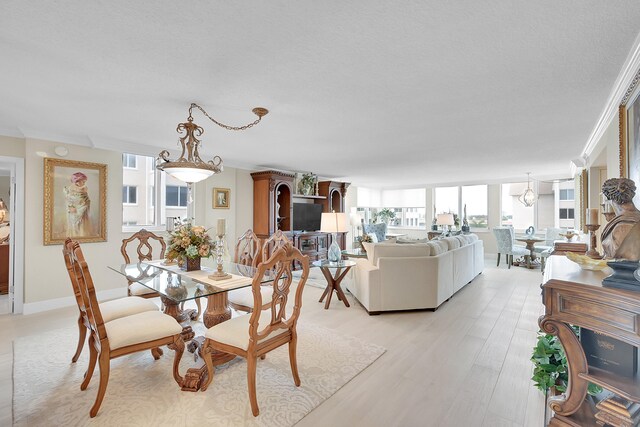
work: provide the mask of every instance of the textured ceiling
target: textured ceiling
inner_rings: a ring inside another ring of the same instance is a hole
[[[507,2],[443,1],[296,1],[181,2],[171,1],[3,1],[0,5],[0,132],[149,154],[166,148],[176,153],[176,124],[186,119],[189,103],[198,102],[216,119],[236,125],[253,121],[252,106],[263,106],[271,110],[260,125],[242,133],[223,130],[195,111],[194,121],[205,128],[203,152],[208,156],[221,155],[227,165],[313,172],[367,186],[392,187],[521,178],[530,170],[534,176],[568,176],[570,159],[578,157],[604,107],[615,80],[637,36],[640,13],[640,1],[511,1]]]

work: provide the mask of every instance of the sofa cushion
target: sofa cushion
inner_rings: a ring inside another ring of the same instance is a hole
[[[421,243],[425,243],[429,242],[429,239],[428,238],[420,239],[400,239],[400,238],[396,240],[396,243],[401,244],[410,244]]]
[[[397,244],[379,243],[374,245],[370,255],[369,253],[369,249],[367,249],[367,254],[369,259],[373,265],[378,265],[378,259],[382,257],[392,258],[409,257],[430,256],[430,247],[426,244],[405,244],[401,245]]]
[[[461,245],[459,240],[455,237],[447,237],[443,239],[442,239],[448,246],[448,250],[458,249]]]
[[[458,240],[460,242],[460,246],[466,246],[468,243],[466,239],[463,235],[454,236],[454,238]]]
[[[430,247],[430,255],[432,256],[436,256],[446,252],[448,247],[445,242],[444,246],[440,244],[436,241],[432,241],[425,244]]]
[[[469,235],[465,235],[470,241],[470,243],[472,243],[476,241],[478,241],[478,236],[475,234],[467,234]]]

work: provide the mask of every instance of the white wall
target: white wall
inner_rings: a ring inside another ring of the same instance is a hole
[[[107,266],[117,266],[123,262],[120,247],[123,239],[133,233],[122,233],[122,153],[43,140],[14,138],[0,136],[0,155],[25,158],[25,222],[27,226],[25,232],[25,312],[36,311],[66,305],[75,304],[68,276],[64,264],[61,245],[43,246],[43,178],[44,160],[36,152],[45,153],[52,157],[57,157],[53,151],[56,146],[65,146],[69,151],[65,159],[107,164],[107,242],[85,243],[82,247],[91,271],[97,290],[104,295],[126,295],[126,281],[116,273],[109,270]],[[216,218],[226,218],[227,230],[231,249],[236,238],[252,225],[253,193],[253,183],[249,171],[227,167],[224,172],[197,185],[195,190],[196,210],[196,222],[209,227],[215,227]],[[230,209],[212,209],[212,191],[213,187],[231,188]],[[155,231],[162,236],[166,233]]]

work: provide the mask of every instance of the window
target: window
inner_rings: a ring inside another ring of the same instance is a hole
[[[455,215],[459,215],[458,209],[459,203],[459,187],[436,187],[435,190],[435,206],[436,214],[443,213],[452,213]]]
[[[526,229],[530,226],[534,225],[534,208],[538,202],[532,207],[527,207],[517,199],[527,189],[527,182],[523,183],[514,183],[502,184],[501,189],[502,196],[501,217],[501,225],[511,225],[517,230],[522,230]],[[534,188],[535,195],[539,195],[538,194]]]
[[[166,206],[177,207],[187,207],[187,186],[182,186],[166,185]]]
[[[123,186],[123,204],[137,204],[137,187],[133,186]]]
[[[155,161],[153,157],[124,153],[123,158],[123,207],[122,222],[123,228],[130,226],[138,228],[142,226],[150,229],[163,227],[167,217],[178,217],[185,218],[187,214],[187,189],[184,183],[155,168]],[[172,193],[172,200],[167,200],[168,193]],[[166,190],[172,186],[175,190]]]
[[[559,218],[562,219],[574,219],[574,208],[560,208],[559,211]]]
[[[487,185],[475,185],[471,186],[461,186],[461,204],[464,212],[464,207],[466,206],[467,219],[470,229],[486,229],[488,226],[488,189]]]
[[[574,189],[560,189],[559,192],[559,200],[566,201],[573,201],[574,199]]]
[[[137,160],[136,155],[125,153],[123,155],[123,168],[128,168],[133,169],[137,168]]]

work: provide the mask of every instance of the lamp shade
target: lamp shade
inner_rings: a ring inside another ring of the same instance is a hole
[[[438,214],[436,224],[439,225],[450,225],[448,226],[454,225],[454,215],[451,213],[445,213],[443,214]]]
[[[338,213],[332,212],[330,213],[322,213],[321,222],[321,232],[333,233],[340,232],[348,232],[348,217],[346,213]]]
[[[362,217],[360,214],[356,213],[351,213],[350,216],[350,222],[352,226],[360,226],[362,221]]]

